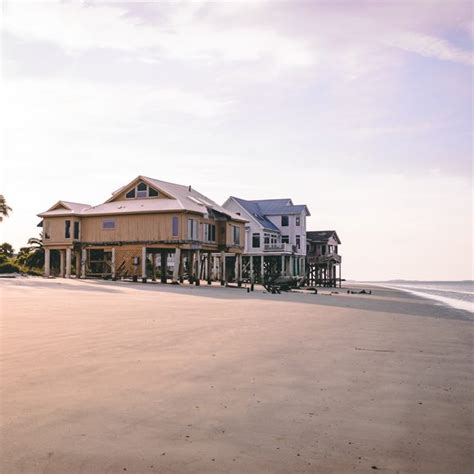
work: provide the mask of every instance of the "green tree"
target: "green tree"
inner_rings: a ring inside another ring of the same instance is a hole
[[[12,211],[12,208],[8,206],[8,205],[4,196],[2,195],[0,195],[0,223],[3,219],[3,217],[8,217],[10,212]]]
[[[10,244],[6,242],[1,245],[0,246],[0,255],[2,255],[7,258],[12,258],[14,255],[14,250],[11,244]]]

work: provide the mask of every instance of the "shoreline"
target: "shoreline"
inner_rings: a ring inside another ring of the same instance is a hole
[[[469,313],[474,314],[474,308],[473,303],[470,302],[428,293],[414,289],[400,286],[396,286],[388,284],[382,283],[374,283],[370,282],[369,284],[379,287],[394,290],[403,291],[410,294],[426,299],[430,301],[435,301],[443,304],[449,307],[465,311]],[[453,290],[453,293],[459,293],[463,294],[465,293]],[[433,290],[442,292],[444,291],[448,292],[450,290]]]

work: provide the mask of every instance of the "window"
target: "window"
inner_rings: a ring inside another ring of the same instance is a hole
[[[282,227],[285,227],[289,225],[289,216],[281,216],[281,223]]]
[[[198,221],[195,219],[188,219],[188,239],[193,240],[198,240]]]
[[[252,247],[255,248],[259,248],[260,246],[260,233],[253,233],[252,238]]]
[[[281,242],[284,243],[289,243],[289,236],[287,235],[282,235],[282,237]]]
[[[43,234],[45,239],[50,239],[50,222],[48,221],[44,221],[44,227],[43,225],[44,231],[44,233]]]
[[[270,234],[266,233],[264,235],[264,244],[269,244],[270,242]]]
[[[213,224],[204,224],[204,240],[208,242],[215,242],[216,240],[216,226]]]
[[[301,239],[300,235],[296,235],[296,245],[297,249],[300,249],[301,245]]]
[[[126,199],[142,198],[151,197],[155,197],[159,196],[159,192],[155,189],[149,186],[145,182],[140,182],[137,186],[125,194]]]
[[[70,230],[71,222],[70,220],[66,220],[65,223],[65,238],[68,239],[70,238]]]
[[[172,233],[173,237],[175,237],[179,236],[179,223],[178,216],[173,216],[172,219]]]
[[[238,245],[240,245],[240,227],[237,226],[233,226],[233,244]]]
[[[295,225],[299,227],[301,224],[301,220],[300,216],[296,216],[295,223]]]
[[[145,183],[141,182],[142,183],[139,183],[136,189],[137,189],[137,198],[142,198],[147,197],[147,186]]]
[[[74,239],[79,239],[79,237],[80,225],[78,221],[75,221],[74,224]]]
[[[102,222],[102,229],[105,230],[114,230],[116,226],[116,224],[115,219],[104,219]]]

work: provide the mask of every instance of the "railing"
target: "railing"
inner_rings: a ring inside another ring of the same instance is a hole
[[[286,243],[272,243],[268,244],[264,244],[264,251],[267,252],[292,252],[293,248],[294,247],[290,244]]]
[[[340,263],[342,259],[340,254],[334,253],[329,253],[322,255],[316,256],[309,254],[307,255],[307,259],[308,263],[325,263],[331,261],[338,263]]]

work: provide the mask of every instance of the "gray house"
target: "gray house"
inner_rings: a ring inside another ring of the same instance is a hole
[[[231,196],[221,207],[240,216],[248,221],[245,227],[244,252],[244,259],[247,271],[251,278],[262,280],[266,275],[279,273],[285,275],[303,276],[305,272],[305,262],[307,246],[306,239],[306,218],[310,213],[306,205],[295,205],[290,198],[258,200],[247,200]]]

